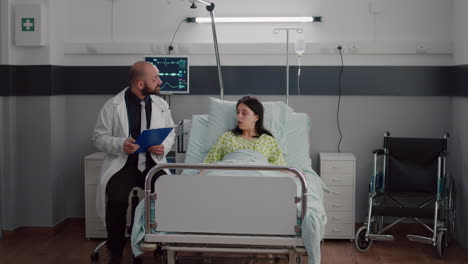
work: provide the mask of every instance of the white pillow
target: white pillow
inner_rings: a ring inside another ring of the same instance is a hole
[[[237,123],[236,114],[236,106],[237,102],[231,101],[226,101],[214,98],[210,98],[209,114],[208,121],[208,128],[202,151],[205,152],[209,151],[213,145],[223,133],[231,130],[235,128]],[[279,102],[266,102],[262,103],[264,108],[264,126],[277,140],[283,138],[284,128],[284,124],[286,123],[288,115],[294,112],[293,109],[288,106],[285,103],[277,101]],[[286,151],[286,146],[282,140],[277,141],[283,152]]]
[[[200,150],[203,148],[204,140],[204,136],[206,132],[208,120],[208,115],[193,115],[191,125],[189,136],[186,140],[188,140],[188,144],[184,163],[202,163],[208,152]]]
[[[202,163],[207,153],[200,150],[202,149],[204,140],[203,141],[204,136],[203,136],[206,132],[208,120],[208,115],[193,115],[190,129],[189,136],[186,140],[188,140],[188,144],[184,163],[192,163],[190,164]],[[198,174],[200,170],[194,169],[184,169],[182,174],[186,174],[193,175]]]
[[[287,144],[286,151],[284,151],[284,156],[287,164],[294,167],[301,169],[303,171],[309,172],[315,174],[311,167],[312,166],[310,156],[309,154],[310,150],[310,139],[309,139],[311,124],[310,120],[307,114],[303,113],[293,113],[288,116],[288,120],[285,124],[285,129],[283,137],[285,141],[287,138],[286,146]]]

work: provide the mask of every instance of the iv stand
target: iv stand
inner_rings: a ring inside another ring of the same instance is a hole
[[[281,31],[286,31],[286,104],[289,105],[289,55],[289,33],[291,30],[295,30],[297,33],[302,34],[303,30],[302,28],[275,28],[273,31],[274,34],[278,34]]]
[[[217,36],[216,32],[215,23],[214,12],[213,12],[215,7],[214,3],[209,2],[202,0],[191,0],[192,4],[191,8],[196,8],[195,2],[200,3],[206,6],[207,11],[211,12],[210,13],[212,29],[213,38],[214,42],[215,53],[217,65],[218,74],[220,89],[220,99],[223,100],[224,94],[224,88],[222,75],[221,68],[220,58],[218,44]]]

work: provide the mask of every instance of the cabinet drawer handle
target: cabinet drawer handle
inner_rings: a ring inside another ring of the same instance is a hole
[[[345,167],[339,166],[332,166],[333,169],[342,169]]]
[[[332,194],[337,195],[342,194],[342,192],[332,192]]]
[[[333,204],[332,207],[337,207],[335,208],[343,207],[343,205],[341,205]]]
[[[334,182],[340,182],[344,180],[342,179],[335,179],[335,178],[331,180]]]
[[[338,220],[342,219],[342,217],[332,217],[333,220]]]
[[[331,231],[336,232],[343,232],[339,229],[334,229]]]

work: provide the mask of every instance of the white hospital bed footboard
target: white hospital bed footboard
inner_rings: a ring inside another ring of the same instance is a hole
[[[234,165],[202,164],[160,164],[149,171],[145,184],[145,207],[153,210],[146,210],[146,232],[140,248],[153,251],[157,245],[166,250],[168,263],[174,263],[174,253],[180,251],[217,252],[288,255],[290,263],[297,263],[305,252],[301,234],[301,223],[307,211],[307,188],[304,174],[300,170],[283,166],[248,165],[244,166]],[[289,175],[268,177],[250,176],[227,176],[207,175],[164,175],[158,178],[155,185],[155,192],[151,193],[151,179],[156,172],[165,168],[213,170],[261,170],[290,172],[300,180],[301,196],[297,197],[297,184]]]

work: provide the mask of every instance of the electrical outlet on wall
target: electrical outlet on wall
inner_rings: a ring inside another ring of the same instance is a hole
[[[357,44],[355,43],[351,43],[348,47],[347,49],[348,53],[354,54],[359,53],[359,49]]]
[[[416,53],[419,54],[423,54],[427,53],[427,49],[425,45],[423,44],[417,44],[416,47]]]
[[[98,54],[98,47],[97,49],[96,45],[90,44],[86,44],[86,46],[85,46],[87,54]]]

